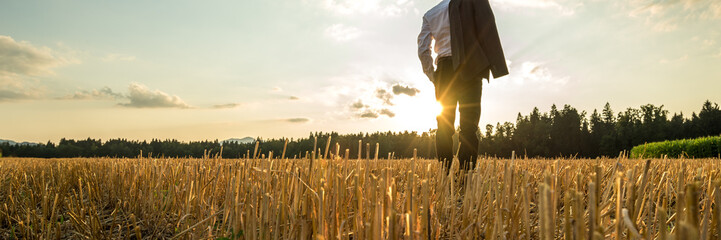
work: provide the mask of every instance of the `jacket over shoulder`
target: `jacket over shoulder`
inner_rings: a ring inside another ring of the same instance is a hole
[[[479,77],[489,78],[488,73],[492,73],[494,78],[499,78],[509,73],[499,36],[494,16],[488,0],[451,0],[449,6],[449,13],[451,33],[451,44],[453,64],[454,68],[460,71],[461,77],[468,79],[473,79]]]

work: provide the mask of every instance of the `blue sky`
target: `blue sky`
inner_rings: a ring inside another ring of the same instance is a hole
[[[2,129],[0,138],[22,141],[56,141],[62,138],[127,138],[131,139],[172,138],[183,140],[222,139],[247,136],[292,137],[306,136],[310,131],[424,131],[435,127],[433,87],[422,73],[416,51],[416,41],[423,13],[438,2],[434,0],[290,0],[264,1],[18,1],[0,0],[0,110],[3,114],[0,125],[14,127]],[[616,111],[649,103],[663,105],[672,112],[697,112],[704,100],[721,102],[721,2],[710,0],[491,0],[512,74],[484,84],[481,125],[514,120],[519,111],[526,115],[535,106],[546,112],[552,104],[569,104],[579,109],[591,111],[609,102]]]

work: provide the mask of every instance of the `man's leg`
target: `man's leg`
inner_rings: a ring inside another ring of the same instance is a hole
[[[459,160],[462,167],[466,167],[469,169],[473,169],[478,155],[478,150],[479,140],[477,134],[481,110],[480,99],[481,101],[482,83],[482,79],[474,79],[464,83],[465,87],[459,99],[460,127],[459,141],[461,145],[459,152]]]
[[[448,169],[453,159],[453,141],[452,137],[455,132],[454,128],[457,99],[455,79],[455,72],[452,66],[452,61],[449,59],[443,60],[443,59],[438,62],[438,67],[435,76],[436,99],[439,101],[443,108],[441,114],[437,116],[438,128],[436,135],[436,147],[438,159],[446,164]]]

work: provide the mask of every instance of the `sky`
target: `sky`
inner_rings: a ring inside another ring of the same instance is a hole
[[[142,1],[70,1],[50,0],[28,1],[0,0],[0,139],[36,142],[57,141],[62,138],[81,139],[174,139],[189,141],[252,137],[306,137],[314,131],[349,133],[384,131],[426,131],[435,127],[438,108],[431,83],[422,72],[417,53],[417,40],[423,14],[439,0],[339,0],[201,1],[178,0]],[[615,111],[650,103],[687,116],[699,111],[704,101],[721,102],[721,0],[490,0],[511,74],[483,83],[481,126],[515,120],[518,113],[527,114],[535,107],[545,112],[554,104],[561,106],[568,104],[580,110],[601,109],[607,101]]]

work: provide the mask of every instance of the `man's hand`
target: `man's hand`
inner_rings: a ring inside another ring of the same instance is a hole
[[[435,86],[435,83],[434,72],[428,72],[430,73],[426,73],[426,76],[429,78],[430,82],[434,84]]]

